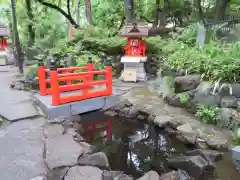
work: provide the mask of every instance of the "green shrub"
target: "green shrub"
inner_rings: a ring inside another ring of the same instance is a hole
[[[218,115],[218,112],[219,108],[215,106],[211,106],[211,105],[207,107],[202,104],[198,104],[196,113],[195,115],[200,118],[201,121],[207,124],[216,124],[220,119]]]

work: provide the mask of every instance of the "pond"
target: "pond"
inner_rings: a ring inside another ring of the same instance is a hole
[[[195,149],[193,147],[184,145],[183,143],[176,139],[169,136],[159,128],[153,124],[144,123],[134,119],[118,118],[114,117],[106,117],[100,120],[98,125],[99,131],[93,130],[84,135],[92,145],[93,144],[95,147],[94,151],[98,152],[99,151],[105,152],[108,158],[111,170],[118,170],[123,171],[127,174],[132,176],[137,179],[147,172],[153,170],[160,174],[166,173],[172,170],[167,165],[167,158],[177,155],[184,155],[187,151]],[[200,180],[238,180],[240,173],[237,172],[231,160],[231,154],[226,152],[222,160],[216,163],[216,169],[214,173],[207,174]],[[105,128],[103,127],[105,122]]]

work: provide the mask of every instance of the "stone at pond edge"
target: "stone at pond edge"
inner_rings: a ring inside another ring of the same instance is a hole
[[[175,78],[174,83],[175,92],[178,93],[179,93],[191,90],[197,88],[197,87],[200,83],[201,77],[200,75],[187,75],[185,76],[180,76]]]
[[[109,168],[109,163],[107,158],[105,154],[106,153],[100,152],[98,152],[90,155],[86,155],[82,157],[78,160],[78,164],[81,165],[86,165],[95,166],[101,168],[107,168],[105,169]]]
[[[74,141],[72,136],[65,134],[67,135],[63,135],[51,138],[47,138],[46,141],[46,164],[48,168],[52,169],[65,166],[72,166],[78,163],[78,159],[83,153],[83,149],[78,143]]]
[[[128,175],[124,174],[120,174],[116,176],[113,180],[134,180],[134,178]]]
[[[193,132],[193,130],[191,126],[187,123],[182,125],[181,125],[177,127],[177,130],[184,133],[184,132],[189,133]]]
[[[217,124],[218,126],[228,128],[231,124],[233,119],[232,116],[232,109],[228,108],[220,108],[218,112],[219,114],[220,120]]]
[[[176,171],[172,171],[162,175],[159,179],[160,180],[191,180],[191,179],[188,174],[184,171],[183,170],[180,170]]]
[[[204,172],[208,165],[208,162],[202,158],[202,157],[198,155],[199,156],[182,156],[174,157],[167,159],[168,163],[168,166],[174,168],[178,169],[182,169],[186,171],[190,176],[196,178],[194,179],[199,179]]]
[[[47,178],[46,180],[62,180],[64,176],[65,176],[69,169],[69,167],[59,167],[61,168],[56,168],[48,173]]]
[[[150,171],[148,172],[142,177],[136,180],[158,180],[160,178],[157,172],[153,171]]]
[[[233,96],[226,96],[222,97],[220,104],[221,107],[224,108],[237,108],[237,98]]]
[[[102,177],[103,171],[96,167],[88,166],[73,166],[75,167],[71,167],[67,173],[64,178],[64,180],[102,180]]]
[[[121,171],[111,171],[103,170],[103,180],[114,180],[114,178],[121,174],[125,174]]]
[[[78,144],[82,147],[83,151],[83,154],[87,154],[92,152],[93,150],[93,146],[89,144],[86,142],[78,142]]]
[[[170,116],[156,116],[154,120],[154,123],[160,127],[160,128],[167,127],[165,126],[169,125],[173,118]]]
[[[213,150],[209,150],[195,149],[197,150],[188,151],[187,154],[193,156],[199,155],[208,162],[209,165],[208,166],[209,170],[213,170],[215,167],[214,161],[215,162],[216,162],[222,159],[223,153],[222,153],[218,151]]]

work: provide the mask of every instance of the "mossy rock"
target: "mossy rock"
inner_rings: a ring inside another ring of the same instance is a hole
[[[164,76],[162,79],[161,83],[160,84],[158,92],[159,96],[163,97],[163,99],[166,99],[174,96],[175,95],[174,82],[174,77],[170,76]]]

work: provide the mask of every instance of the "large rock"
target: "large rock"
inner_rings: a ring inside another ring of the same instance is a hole
[[[205,81],[201,81],[203,82],[199,82],[201,83],[197,86],[196,91],[197,93],[206,94],[204,95],[209,95],[211,93],[213,86],[213,84],[209,82]]]
[[[105,154],[106,153],[100,152],[98,152],[90,155],[86,155],[82,157],[78,160],[78,164],[81,165],[87,165],[94,166],[102,168],[109,168],[109,163],[107,158]]]
[[[103,171],[98,168],[90,166],[75,166],[71,168],[70,168],[66,175],[65,174],[64,180],[102,180],[102,177]]]
[[[193,110],[194,111],[195,111],[199,103],[200,104],[201,104],[205,106],[205,107],[214,106],[219,106],[220,104],[220,96],[216,95],[216,96],[211,95],[207,95],[200,93],[196,93],[194,97],[191,99],[190,100],[188,105],[190,109],[190,106]]]
[[[72,136],[68,134],[65,135],[63,135],[51,138],[47,138],[46,141],[46,163],[49,168],[52,169],[59,167],[68,166],[72,166],[78,163],[78,159],[83,153],[83,149],[78,143],[74,141]]]
[[[157,172],[153,171],[150,171],[147,173],[142,177],[137,180],[158,180],[160,178]]]
[[[233,96],[226,96],[222,97],[220,104],[221,107],[224,108],[237,108],[238,104],[237,103],[237,98]]]
[[[222,87],[219,91],[219,94],[222,96],[233,96],[237,98],[240,98],[240,84],[226,84],[226,85]]]
[[[173,168],[186,170],[186,171],[190,176],[196,178],[194,179],[199,179],[203,174],[208,165],[208,162],[202,158],[202,157],[198,155],[199,156],[181,156],[173,158],[169,158],[167,161],[168,161],[168,166]]]
[[[199,85],[201,80],[201,76],[199,75],[185,75],[187,76],[182,76],[176,77],[174,82],[175,92],[178,93],[188,91],[194,89],[196,89],[198,85]]]
[[[160,83],[158,93],[158,95],[163,97],[163,99],[167,101],[172,98],[175,94],[174,83],[174,78],[170,76],[165,76]]]

